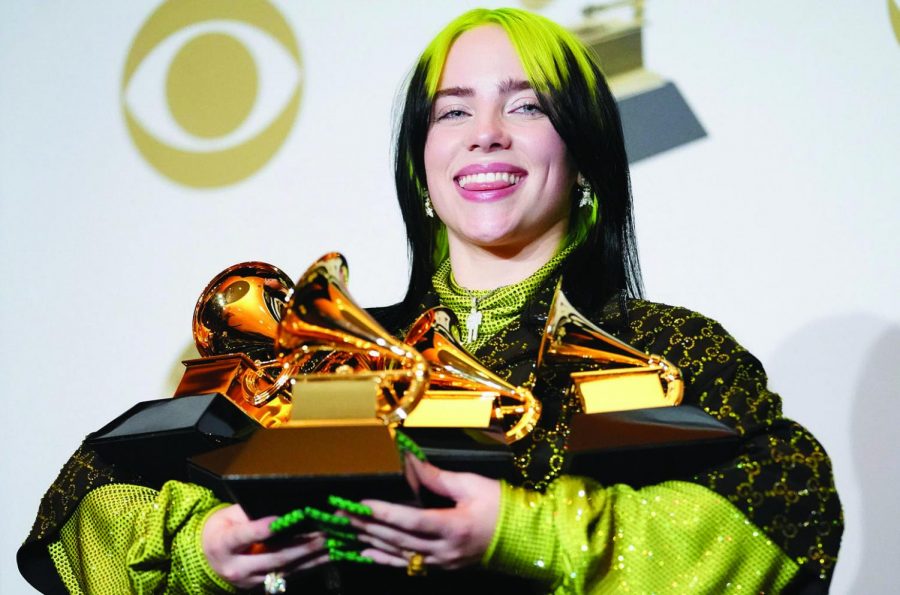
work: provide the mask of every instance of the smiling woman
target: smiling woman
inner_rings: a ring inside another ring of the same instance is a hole
[[[541,107],[540,102],[505,31],[499,26],[484,26],[463,33],[449,51],[434,100],[433,119],[424,150],[427,186],[436,213],[447,229],[451,258],[457,281],[472,289],[489,289],[525,278],[555,255],[567,232],[570,203],[576,175],[565,145]],[[499,267],[490,267],[492,262],[503,264]]]
[[[617,107],[591,54],[560,26],[524,11],[472,10],[448,25],[425,50],[411,79],[398,138],[395,178],[414,263],[405,302],[375,313],[400,333],[423,308],[440,303],[454,310],[467,327],[468,345],[479,359],[513,385],[534,379],[539,338],[557,282],[584,316],[623,341],[675,363],[685,378],[684,403],[697,406],[735,429],[743,438],[733,459],[717,466],[609,485],[561,474],[570,416],[578,410],[567,374],[539,368],[534,390],[544,409],[536,430],[514,444],[519,478],[505,483],[410,462],[420,482],[456,503],[452,508],[430,511],[370,500],[373,516],[354,519],[372,559],[387,565],[454,569],[435,588],[455,592],[473,585],[510,591],[513,579],[524,579],[533,590],[556,593],[782,591],[825,592],[832,574],[842,530],[841,513],[827,456],[804,428],[781,417],[781,399],[767,389],[763,366],[713,321],[691,311],[643,301],[634,237],[628,168]]]
[[[327,590],[447,593],[526,590],[557,593],[782,591],[827,592],[844,526],[828,457],[805,428],[781,416],[781,399],[769,390],[762,365],[715,322],[689,310],[643,301],[633,230],[628,168],[617,107],[591,54],[564,29],[541,17],[513,9],[470,11],[448,25],[423,52],[410,81],[397,137],[395,179],[412,255],[411,279],[403,302],[371,312],[392,333],[401,338],[423,310],[442,303],[465,321],[467,347],[487,368],[514,386],[531,386],[542,407],[535,429],[513,444],[515,476],[503,482],[473,474],[449,472],[410,458],[409,479],[451,502],[446,508],[425,509],[374,500],[344,508],[357,534],[348,533],[342,517],[341,540],[354,540],[353,560],[406,569],[414,578],[368,565],[359,584],[321,585],[305,570],[335,559],[331,541],[318,534],[272,542],[272,519],[250,520],[238,505],[225,505],[199,486],[171,480],[158,487],[105,463],[87,445],[76,453],[44,500],[33,533],[18,555],[23,574],[42,588],[80,592],[203,592],[264,587],[268,593]],[[729,460],[665,469],[650,477],[642,466],[628,482],[608,483],[562,473],[572,416],[581,410],[567,369],[538,363],[541,337],[558,286],[587,321],[656,361],[677,366],[684,384],[683,404],[699,408],[734,430],[739,440]]]

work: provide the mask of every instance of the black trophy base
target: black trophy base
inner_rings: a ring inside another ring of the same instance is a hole
[[[141,402],[86,438],[86,443],[95,449],[104,460],[135,472],[151,485],[159,485],[169,480],[187,481],[186,458],[244,440],[260,426],[223,396],[218,394],[206,394]]]
[[[622,483],[635,487],[650,485],[661,481],[686,478],[700,471],[730,459],[737,448],[738,435],[736,431],[698,408],[686,405],[592,414],[576,414],[571,421],[564,473],[591,477],[607,485]]]

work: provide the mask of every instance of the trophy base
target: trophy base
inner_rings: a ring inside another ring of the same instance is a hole
[[[372,498],[398,502],[415,500],[415,496],[405,478],[402,463],[389,429],[385,426],[366,425],[338,426],[318,426],[285,427],[258,431],[245,442],[193,457],[189,461],[189,475],[191,480],[212,489],[220,498],[240,504],[251,518],[282,514],[306,506],[327,508],[328,496],[334,495],[355,500]]]
[[[187,480],[185,458],[244,440],[260,426],[247,416],[228,399],[220,394],[205,394],[141,402],[86,438],[86,444],[95,449],[104,460],[134,471],[156,486],[168,480]]]
[[[738,435],[735,430],[694,406],[685,405],[676,407],[663,407],[594,414],[581,413],[574,415],[571,421],[564,473],[591,477],[604,484],[623,483],[636,487],[653,484],[662,481],[689,477],[696,472],[732,457],[737,447]]]

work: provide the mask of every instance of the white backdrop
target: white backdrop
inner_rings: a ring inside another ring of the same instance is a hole
[[[442,25],[465,8],[502,3],[393,1],[275,2],[298,40],[303,59],[303,96],[294,128],[275,156],[252,177],[227,187],[199,191],[170,181],[146,163],[128,135],[120,104],[121,73],[133,38],[158,4],[155,0],[123,3],[15,2],[0,7],[0,328],[2,347],[0,390],[7,408],[0,452],[0,594],[32,592],[15,568],[14,553],[29,529],[40,497],[80,439],[137,401],[169,396],[180,373],[180,360],[192,353],[190,321],[194,301],[207,281],[225,266],[252,258],[274,263],[295,277],[320,253],[340,249],[350,260],[352,292],[364,306],[394,302],[402,295],[406,276],[405,245],[392,193],[389,151],[392,101],[414,58]],[[834,582],[835,593],[888,593],[887,574],[900,549],[892,497],[900,488],[898,450],[900,321],[896,227],[900,222],[897,167],[900,132],[900,50],[883,1],[721,3],[708,0],[659,0],[647,3],[646,65],[677,84],[710,136],[640,163],[632,169],[639,240],[649,298],[688,306],[720,320],[767,365],[773,386],[784,396],[786,412],[812,429],[832,454],[848,527]],[[576,24],[583,1],[556,0],[542,12],[564,24]]]

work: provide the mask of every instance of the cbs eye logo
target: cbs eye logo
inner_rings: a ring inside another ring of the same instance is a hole
[[[171,0],[162,4],[149,18],[134,39],[125,64],[121,90],[122,108],[130,135],[143,157],[158,171],[173,180],[191,187],[212,187],[228,185],[248,177],[266,163],[286,139],[298,112],[301,90],[301,57],[297,42],[283,16],[267,0]]]

